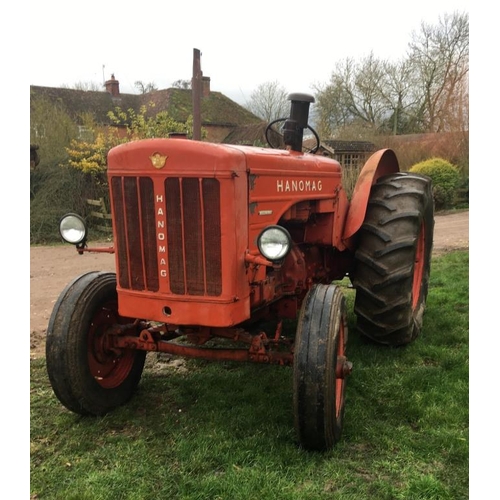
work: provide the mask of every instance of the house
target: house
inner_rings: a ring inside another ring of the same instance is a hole
[[[79,127],[80,137],[85,138],[85,128],[81,117],[90,112],[98,124],[117,127],[108,117],[108,113],[118,107],[124,110],[131,109],[138,113],[141,107],[153,104],[153,108],[148,108],[146,115],[166,111],[176,121],[185,122],[193,112],[193,98],[191,89],[181,88],[172,88],[151,91],[143,94],[124,94],[120,92],[119,81],[113,75],[104,84],[105,91],[89,91],[65,88],[30,86],[31,98],[44,97],[54,103],[62,104],[64,108]],[[201,124],[206,133],[206,141],[218,143],[255,145],[267,147],[265,132],[268,124],[245,108],[222,94],[211,89],[209,77],[202,76],[201,109]],[[325,140],[320,143],[319,153],[337,159],[345,168],[362,166],[369,156],[376,150],[372,143],[363,141],[349,141]],[[273,144],[282,147],[282,138],[271,131],[269,134]],[[304,145],[311,147],[315,146],[315,139],[305,139]],[[307,144],[312,140],[314,144]]]
[[[108,113],[118,107],[124,110],[133,109],[137,114],[143,105],[155,104],[153,109],[148,108],[148,113],[155,113],[167,111],[174,120],[184,123],[193,112],[192,93],[191,89],[173,88],[152,91],[144,94],[124,94],[120,92],[119,82],[113,74],[110,79],[105,82],[105,91],[88,91],[64,88],[57,88],[37,86],[30,86],[31,97],[44,97],[52,102],[62,104],[67,112],[79,126],[81,135],[85,132],[81,118],[85,114],[91,113],[97,123],[108,126],[115,126],[108,117]],[[210,78],[203,76],[202,81],[203,89],[201,99],[201,124],[207,133],[206,141],[221,143],[237,127],[246,125],[259,124],[262,120],[240,105],[219,92],[212,91],[210,87]]]

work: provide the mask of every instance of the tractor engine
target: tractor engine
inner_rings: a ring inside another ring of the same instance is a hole
[[[313,283],[331,281],[346,274],[345,259],[335,259],[336,254],[346,249],[340,238],[348,204],[341,186],[341,169],[338,162],[321,156],[307,155],[297,151],[210,144],[179,138],[136,141],[113,148],[108,157],[108,171],[115,238],[117,285],[120,315],[138,317],[181,325],[201,325],[213,327],[229,327],[250,319],[254,310],[259,310],[286,298],[290,317],[295,317],[301,299]]]

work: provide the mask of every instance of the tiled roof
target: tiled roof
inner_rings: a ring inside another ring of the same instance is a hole
[[[262,145],[266,144],[265,130],[268,124],[267,122],[260,121],[259,123],[235,127],[224,140],[225,143],[230,144],[250,145],[254,145],[258,143]],[[271,140],[275,140],[276,144],[280,144],[280,138],[273,133]]]
[[[106,125],[112,125],[107,114],[118,106],[123,110],[132,109],[137,113],[142,105],[146,105],[151,102],[155,103],[154,111],[147,111],[151,113],[157,113],[161,111],[167,111],[174,120],[184,122],[192,113],[192,92],[188,89],[173,88],[153,91],[145,94],[120,94],[116,97],[105,91],[87,91],[63,88],[58,88],[35,86],[30,86],[31,96],[43,96],[53,102],[59,102],[78,124],[80,115],[84,113],[92,112],[97,122]],[[211,92],[201,99],[201,119],[203,127],[209,125],[234,127],[234,126],[260,123],[262,121],[246,109],[219,92]]]
[[[262,121],[245,108],[231,100],[220,92],[211,91],[208,95],[201,98],[201,117],[202,125],[213,125],[234,127],[240,125],[257,124]],[[192,91],[188,89],[169,88],[171,89],[160,90],[139,96],[142,104],[147,104],[152,101],[155,105],[155,112],[166,110],[174,120],[184,122],[192,113]]]
[[[331,140],[323,140],[322,142],[334,150],[336,154],[343,152],[371,152],[375,151],[375,146],[373,143],[366,141],[353,141]]]
[[[59,103],[76,123],[81,124],[80,116],[84,113],[93,113],[95,120],[99,123],[107,125],[111,124],[107,114],[117,106],[126,109],[130,108],[138,110],[137,101],[138,96],[129,94],[123,94],[118,98],[114,98],[107,92],[75,90],[75,89],[34,86],[30,86],[31,97],[43,97],[54,103]]]

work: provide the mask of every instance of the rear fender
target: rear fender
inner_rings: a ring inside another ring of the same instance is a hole
[[[353,248],[353,238],[363,223],[365,216],[370,193],[371,187],[379,178],[388,174],[399,172],[399,164],[396,156],[393,150],[389,149],[381,149],[373,154],[366,162],[362,169],[354,189],[349,209],[347,215],[342,238],[348,248]]]

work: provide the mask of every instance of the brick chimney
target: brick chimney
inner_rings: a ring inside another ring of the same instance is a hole
[[[202,96],[205,97],[209,96],[210,92],[210,77],[204,76],[202,78]]]
[[[115,79],[114,73],[113,75],[112,73],[111,78],[111,79],[105,82],[105,87],[106,91],[110,93],[113,97],[118,97],[120,93],[119,90],[119,81]]]

